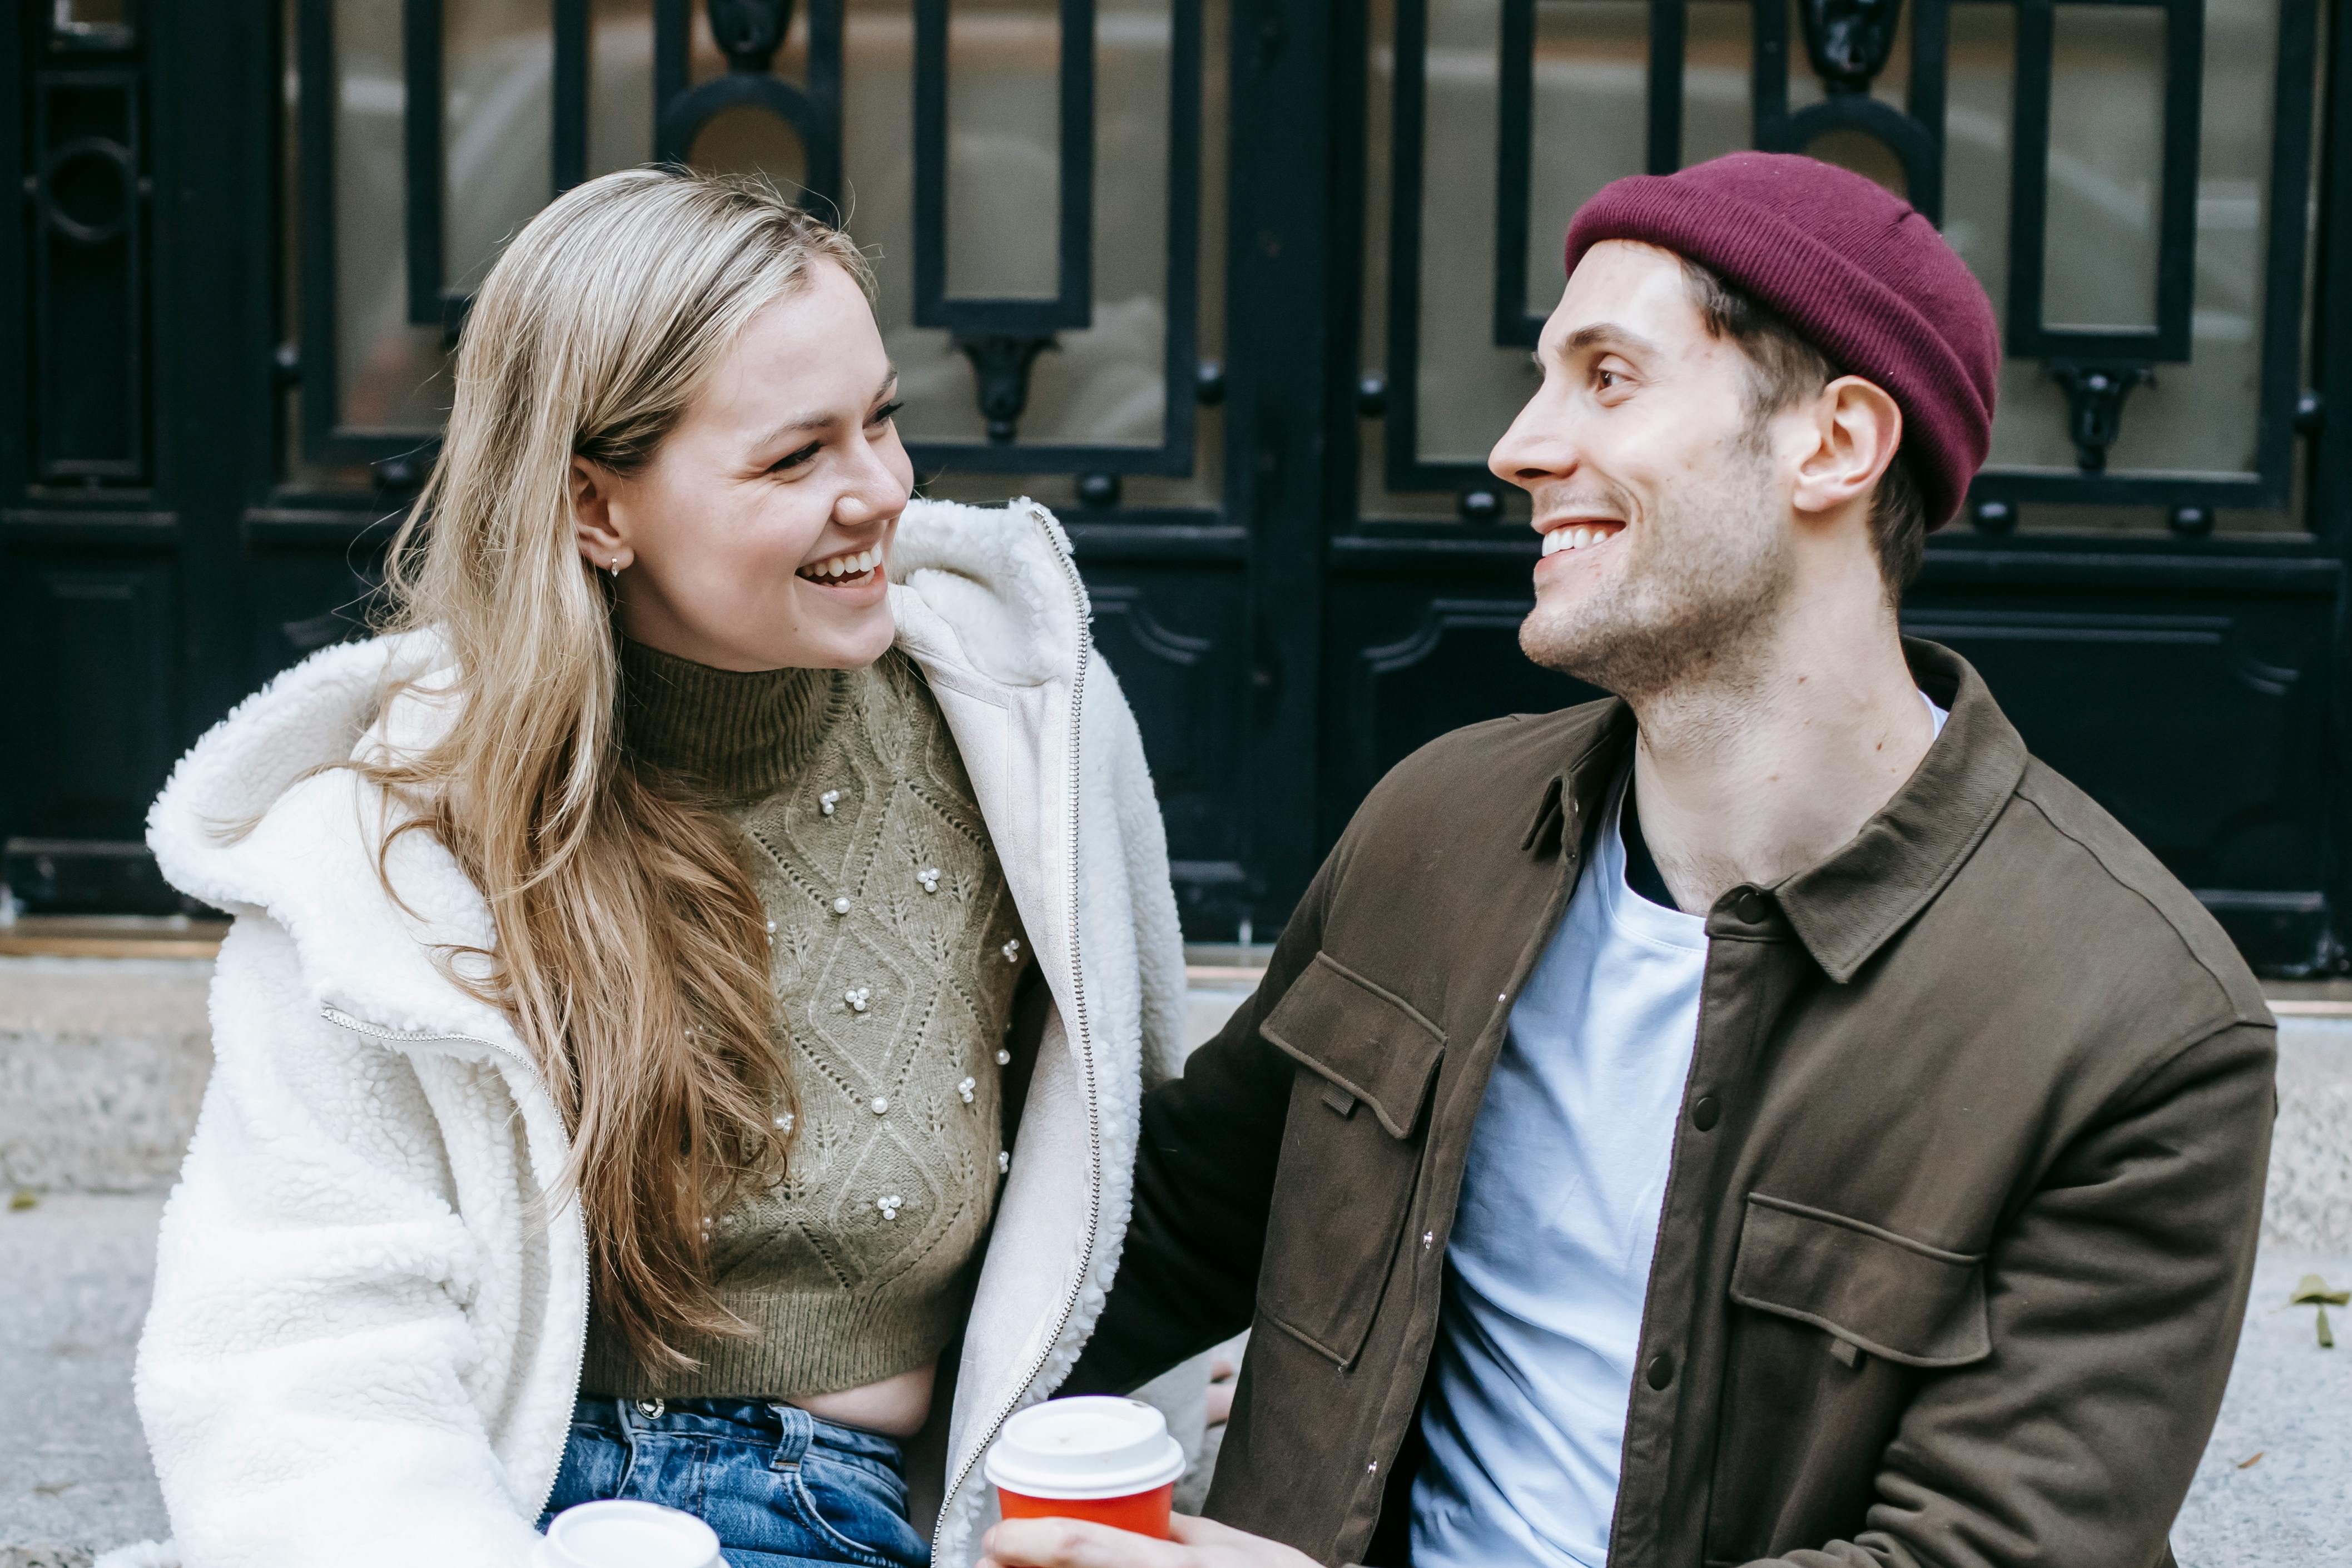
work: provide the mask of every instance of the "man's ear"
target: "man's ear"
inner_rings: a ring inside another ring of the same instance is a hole
[[[613,477],[599,466],[576,456],[572,458],[567,482],[576,542],[583,557],[597,569],[616,570],[627,567],[634,556],[613,510]]]
[[[1899,406],[1883,388],[1861,377],[1848,375],[1829,382],[1815,402],[1812,423],[1813,445],[1800,464],[1791,502],[1801,512],[1822,514],[1835,511],[1859,498],[1868,498],[1895,455],[1903,436],[1903,416]]]

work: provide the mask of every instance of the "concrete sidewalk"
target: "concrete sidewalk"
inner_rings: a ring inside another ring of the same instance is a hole
[[[47,1187],[31,1207],[0,1215],[0,1405],[15,1416],[0,1433],[0,1568],[81,1568],[92,1549],[162,1535],[167,1528],[131,1405],[129,1377],[150,1287],[160,1194],[152,1189],[174,1163],[204,1073],[203,964],[0,959],[0,1181]],[[2297,1278],[2316,1271],[2338,1289],[2352,1287],[2352,1024],[2291,1020],[2283,1030],[2278,1124],[2263,1251],[2227,1401],[2173,1538],[2183,1568],[2352,1564],[2352,1466],[2342,1434],[2352,1407],[2352,1309],[2335,1313],[2340,1349],[2317,1347],[2311,1308],[2284,1308]],[[1211,1034],[1248,987],[1228,984],[1195,987],[1190,1023],[1196,1038]],[[105,1026],[67,1005],[76,992],[92,998]]]

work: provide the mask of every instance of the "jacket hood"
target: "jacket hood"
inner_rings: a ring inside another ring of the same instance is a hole
[[[431,678],[446,658],[430,630],[332,646],[284,672],[241,703],[201,739],[178,764],[148,815],[148,843],[171,884],[223,910],[264,909],[292,934],[320,1003],[398,1029],[446,1029],[520,1049],[502,1014],[446,983],[436,963],[467,962],[450,948],[491,947],[494,931],[486,905],[445,847],[421,832],[399,836],[376,862],[388,803],[355,773],[337,767],[366,743],[415,742],[437,726]],[[1086,633],[1086,615],[1074,605],[1066,537],[1044,509],[1024,499],[1004,509],[914,500],[901,516],[890,554],[891,603],[901,642],[1007,686],[1037,686],[1074,662]]]

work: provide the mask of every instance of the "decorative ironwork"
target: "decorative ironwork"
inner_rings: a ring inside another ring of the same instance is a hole
[[[1544,315],[1529,310],[1528,267],[1530,236],[1536,0],[1503,0],[1498,64],[1494,335],[1498,346],[1533,346],[1539,335]],[[1644,172],[1669,174],[1680,166],[1685,17],[1684,0],[1651,0]],[[1412,195],[1419,212],[1419,153],[1415,149]],[[1403,56],[1400,47],[1397,88],[1401,108],[1404,90]],[[1425,35],[1425,11],[1413,23]],[[1397,147],[1398,171],[1402,174],[1402,142]],[[1405,20],[1400,10],[1400,38]]]
[[[1017,421],[1026,404],[1030,367],[1040,352],[1056,346],[1051,337],[1029,337],[1003,333],[955,338],[955,345],[972,363],[989,441],[999,446],[1011,445],[1017,437]]]
[[[2147,366],[2127,363],[2089,364],[2061,361],[2051,363],[2051,374],[2065,392],[2070,410],[2070,437],[2076,448],[2078,467],[2085,473],[2101,473],[2105,468],[2106,454],[2119,434],[2122,407],[2128,393],[2137,385],[2154,381],[2152,372]]]
[[[1948,34],[1948,0],[1912,0],[1911,67],[1905,108],[1899,110],[1868,90],[1887,60],[1902,0],[1805,0],[1802,20],[1809,57],[1828,92],[1822,100],[1792,112],[1789,106],[1788,19],[1785,8],[1759,3],[1752,5],[1754,142],[1762,150],[1802,153],[1832,131],[1858,132],[1885,146],[1904,169],[1906,199],[1932,220],[1941,222],[1944,109]]]
[[[444,0],[402,0],[403,68],[403,134],[408,319],[412,325],[439,325],[453,341],[471,304],[470,296],[446,288]],[[590,25],[589,0],[551,0],[551,195],[557,195],[585,180],[587,163]]]
[[[727,73],[698,85],[688,85],[688,0],[656,0],[656,158],[687,163],[697,137],[710,121],[730,109],[754,106],[793,128],[804,154],[803,205],[829,209],[827,216],[839,216],[842,188],[841,102],[843,63],[843,0],[810,0],[807,83],[793,84],[772,74],[772,59],[790,34],[793,0],[707,0],[707,15],[713,38],[729,61]]]
[[[2150,504],[2169,507],[2276,507],[2288,500],[2298,414],[2299,327],[2315,101],[2316,0],[2279,0],[2262,268],[2258,411],[2252,471],[2231,475],[2113,474],[2105,468],[2127,394],[2158,364],[2184,362],[2190,355],[2204,20],[2204,0],[2099,0],[2163,14],[2165,49],[2154,324],[2145,331],[2091,328],[2046,321],[2044,297],[2056,0],[1909,0],[1907,85],[1901,109],[1874,93],[1906,22],[1903,0],[1803,0],[1799,8],[1805,58],[1827,90],[1822,100],[1792,110],[1790,100],[1791,28],[1786,5],[1754,0],[1750,8],[1752,141],[1760,149],[1803,152],[1835,130],[1875,139],[1901,165],[1907,200],[1940,221],[1950,5],[2007,4],[2017,15],[2007,268],[2006,353],[2066,367],[2076,472],[1993,468],[1978,475],[1971,497],[2000,504],[1989,526],[2006,527],[2019,503]],[[1429,0],[1396,0],[1385,396],[1362,410],[1387,422],[1385,482],[1394,491],[1465,490],[1485,482],[1479,463],[1423,460],[1416,450]],[[1543,320],[1528,307],[1537,0],[1501,0],[1498,65],[1494,341],[1531,346]],[[1687,0],[1650,0],[1644,169],[1665,174],[1680,166]]]
[[[1831,92],[1863,92],[1880,73],[1890,58],[1903,0],[1802,0],[1800,10],[1809,58],[1814,71]]]
[[[1171,0],[1164,433],[1157,447],[1017,443],[1017,419],[1027,400],[1029,369],[1061,332],[1086,329],[1092,320],[1095,0],[1060,0],[1059,125],[1060,172],[1055,293],[1041,298],[966,297],[948,293],[949,0],[914,0],[915,323],[945,330],[975,368],[975,390],[987,425],[988,443],[910,442],[914,461],[925,471],[1183,475],[1192,471],[1197,404],[1222,395],[1222,374],[1195,364],[1203,0]]]

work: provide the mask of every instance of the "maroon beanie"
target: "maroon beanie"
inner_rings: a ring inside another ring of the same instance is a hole
[[[1622,177],[1601,189],[1576,214],[1567,236],[1566,266],[1570,274],[1591,246],[1612,238],[1647,242],[1699,262],[1777,311],[1842,370],[1877,384],[1895,400],[1905,416],[1904,447],[1923,488],[1928,528],[1937,528],[1955,515],[1989,447],[2000,352],[1994,315],[1982,287],[1924,215],[1861,174],[1800,155],[1743,151],[1667,175]]]

